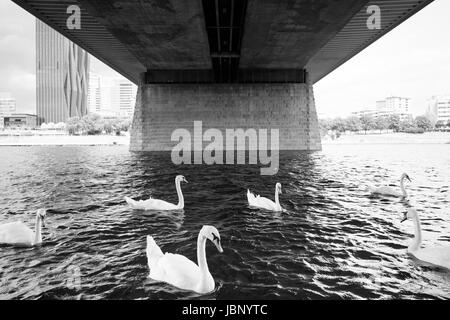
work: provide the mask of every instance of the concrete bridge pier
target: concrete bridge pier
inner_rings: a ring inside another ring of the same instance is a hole
[[[202,71],[185,73],[179,72],[148,72],[141,74],[131,131],[130,151],[170,151],[179,141],[171,141],[173,130],[183,128],[194,134],[194,121],[202,121],[203,132],[211,128],[220,130],[225,138],[225,129],[268,129],[279,129],[279,150],[320,150],[321,146],[319,130],[312,85],[305,70],[281,71],[263,75],[265,71],[240,71],[239,82],[231,83],[211,83],[208,71]],[[210,142],[202,142],[204,147]]]

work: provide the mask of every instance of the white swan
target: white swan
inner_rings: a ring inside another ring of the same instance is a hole
[[[42,209],[38,209],[36,215],[35,228],[35,232],[31,229],[22,222],[13,222],[7,223],[0,225],[0,243],[4,244],[22,246],[32,246],[39,245],[42,241],[42,235],[41,230],[44,223],[44,219],[46,215],[46,210]]]
[[[267,210],[279,212],[283,211],[279,202],[279,196],[282,192],[281,185],[280,183],[277,183],[275,187],[275,202],[267,198],[256,195],[256,196],[248,190],[247,191],[247,196],[248,202],[250,206],[255,207],[262,208]]]
[[[397,197],[401,197],[405,198],[408,196],[406,191],[404,187],[404,180],[406,179],[410,182],[412,181],[411,180],[409,176],[405,173],[404,172],[401,176],[400,181],[400,185],[401,193],[389,186],[375,187],[368,186],[368,190],[369,190],[371,194],[383,195],[388,196]]]
[[[141,200],[137,201],[132,199],[128,197],[124,197],[125,201],[134,209],[141,210],[180,210],[184,208],[184,198],[181,190],[180,181],[188,182],[183,175],[177,175],[175,179],[176,190],[178,195],[178,204],[173,204],[162,200],[150,198],[146,200]]]
[[[147,247],[146,251],[148,263],[150,271],[149,277],[155,280],[165,282],[184,290],[192,291],[203,294],[213,291],[215,287],[215,283],[213,278],[209,271],[206,259],[205,248],[207,238],[214,243],[220,253],[223,252],[220,241],[220,235],[217,229],[212,226],[203,226],[199,233],[197,243],[197,255],[198,265],[193,262],[184,256],[177,254],[166,253],[164,254],[151,236],[147,236]]]
[[[418,214],[416,210],[411,207],[404,215],[403,219],[400,221],[402,222],[406,221],[408,218],[413,220],[414,226],[414,239],[408,248],[408,252],[415,257],[420,260],[431,264],[445,268],[450,269],[450,246],[442,247],[436,247],[420,248],[422,237],[421,227],[420,220]]]

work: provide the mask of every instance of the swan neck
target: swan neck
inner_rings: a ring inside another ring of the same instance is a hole
[[[404,179],[406,178],[402,177],[400,181],[400,185],[403,196],[406,197],[407,195],[407,193],[404,186]]]
[[[206,244],[206,237],[205,237],[200,233],[198,237],[197,246],[197,258],[199,267],[203,278],[209,273],[208,265],[207,264],[205,248]]]
[[[42,221],[38,215],[36,216],[35,227],[35,237],[33,245],[41,243],[42,241]]]
[[[182,193],[180,184],[180,180],[176,180],[176,189],[178,197],[178,207],[181,209],[185,208],[184,207],[184,198]]]
[[[409,247],[408,250],[411,251],[417,251],[420,247],[422,239],[421,226],[420,220],[417,214],[413,217],[414,231],[414,239],[412,243]]]
[[[279,197],[279,191],[278,193],[277,189],[275,189],[275,203],[278,208],[280,208]]]

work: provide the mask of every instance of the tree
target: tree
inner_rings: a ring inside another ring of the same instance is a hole
[[[108,134],[111,134],[115,129],[114,122],[116,121],[109,119],[107,119],[103,121],[103,131]]]
[[[331,128],[331,120],[329,119],[319,119],[319,129],[322,137],[324,137]]]
[[[440,120],[436,122],[435,127],[437,129],[446,127],[446,123],[442,120]]]
[[[120,125],[120,131],[125,131],[126,133],[129,129],[131,125],[131,120],[129,119],[121,119],[119,123]]]
[[[381,134],[382,130],[385,130],[389,128],[389,122],[387,117],[383,116],[380,116],[374,119],[374,129],[376,129],[380,131]]]
[[[84,116],[81,120],[83,129],[83,132],[89,135],[93,135],[102,133],[104,124],[103,125],[103,120],[100,115],[94,114],[89,114]]]
[[[100,115],[94,114],[88,114],[81,118],[77,117],[69,118],[64,126],[66,126],[66,130],[68,130],[69,134],[80,134],[95,135],[100,134],[104,132],[108,134],[116,133],[116,135],[120,135],[122,131],[128,131],[131,124],[130,119],[120,118],[107,119],[103,119]]]
[[[66,128],[70,135],[78,134],[82,129],[81,121],[79,117],[72,117],[68,119],[66,123]]]
[[[400,130],[400,116],[397,114],[392,114],[388,116],[388,129],[392,130],[395,132],[401,131]]]
[[[432,129],[433,127],[432,123],[431,122],[427,117],[423,116],[417,116],[415,120],[415,126],[424,130],[424,131],[428,131]]]
[[[399,131],[404,132],[406,132],[414,129],[415,128],[416,128],[414,121],[410,119],[405,119],[401,121],[400,120],[399,127]]]
[[[374,119],[372,116],[368,115],[364,115],[360,117],[361,125],[362,131],[363,129],[366,135],[367,133],[367,131],[370,130],[374,129],[375,125],[374,124]]]
[[[346,130],[345,120],[341,118],[337,118],[332,121],[331,129],[338,132],[345,132]]]
[[[345,119],[345,129],[353,132],[360,131],[362,126],[359,118],[355,116],[352,116]]]

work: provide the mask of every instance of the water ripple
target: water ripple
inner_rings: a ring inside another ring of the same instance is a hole
[[[422,218],[425,246],[450,243],[450,214],[448,210],[450,178],[450,145],[420,145],[421,153],[415,145],[350,146],[327,146],[323,152],[289,152],[281,154],[279,172],[276,176],[260,176],[258,166],[175,166],[170,163],[170,153],[132,154],[124,147],[3,147],[0,164],[0,223],[19,219],[32,226],[36,208],[48,208],[47,226],[44,230],[44,244],[37,248],[0,247],[2,254],[0,261],[0,299],[252,299],[450,299],[450,274],[427,266],[406,255],[406,248],[412,236],[412,223],[399,224],[399,216],[411,205],[404,201],[367,196],[365,184],[389,184],[395,186],[401,173],[406,170],[414,181],[407,187]],[[203,224],[214,224],[221,232],[224,254],[219,254],[211,244],[207,246],[208,265],[216,281],[216,290],[205,296],[189,293],[149,279],[145,250],[145,236],[151,233],[164,251],[182,254],[196,261],[196,235]],[[177,202],[173,181],[176,174],[184,174],[190,183],[183,185],[185,207],[184,211],[170,213],[133,211],[122,201],[125,194],[141,200],[151,196]],[[245,195],[248,188],[259,194],[272,198],[276,181],[282,183],[284,192],[279,199],[287,212],[279,214],[248,208]],[[72,283],[74,271],[81,276],[79,283]]]

